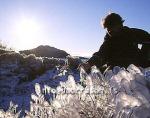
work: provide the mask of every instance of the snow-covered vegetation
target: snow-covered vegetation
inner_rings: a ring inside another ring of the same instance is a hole
[[[139,68],[131,64],[127,69],[118,67],[117,66],[103,74],[94,66],[91,69],[91,73],[87,74],[82,67],[79,71],[75,68],[68,68],[71,66],[64,66],[66,60],[62,59],[50,58],[43,57],[45,58],[38,58],[33,55],[26,56],[15,53],[8,54],[4,54],[0,55],[0,118],[16,118],[20,117],[31,118],[72,118],[134,118],[146,118],[150,117],[150,70],[149,68],[143,69],[144,68]]]

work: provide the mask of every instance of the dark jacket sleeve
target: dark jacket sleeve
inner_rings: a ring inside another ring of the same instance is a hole
[[[135,40],[136,40],[138,44],[150,44],[150,34],[147,32],[141,29],[131,28],[132,30],[132,34],[134,34]]]
[[[98,52],[95,52],[91,58],[87,61],[91,66],[96,65],[97,66],[101,66],[105,64],[106,62],[107,52],[108,48],[107,50],[108,46],[107,47],[108,43],[108,39],[107,34],[104,39],[104,41],[100,48]]]
[[[150,52],[150,34],[147,32],[143,30],[139,29],[132,28],[132,31],[135,33],[133,33],[135,36],[135,38],[138,44],[142,44],[141,53],[143,55],[140,55],[146,58],[150,58],[148,56]]]

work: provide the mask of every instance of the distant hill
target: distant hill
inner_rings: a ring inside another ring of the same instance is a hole
[[[68,53],[64,51],[47,45],[41,45],[36,48],[28,50],[25,50],[19,51],[22,55],[23,53],[27,55],[32,54],[34,54],[38,57],[49,57],[60,58],[64,58],[68,55],[70,55]]]

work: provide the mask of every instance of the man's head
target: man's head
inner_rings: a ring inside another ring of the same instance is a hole
[[[102,20],[102,25],[107,31],[109,35],[114,35],[119,31],[121,31],[119,30],[123,27],[123,23],[124,21],[120,15],[115,13],[111,13],[109,14],[103,19]]]

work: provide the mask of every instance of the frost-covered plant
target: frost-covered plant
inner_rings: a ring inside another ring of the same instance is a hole
[[[7,48],[6,44],[4,44],[0,39],[0,49],[6,49]]]
[[[71,57],[73,56],[68,55],[66,61],[66,66],[71,69],[77,69],[80,63],[81,64],[82,63],[81,59],[76,57]]]
[[[26,56],[25,55],[24,59],[27,63],[28,62],[36,60],[36,58],[35,54],[30,54]]]
[[[69,73],[60,75],[57,72],[53,77],[46,80],[36,81],[35,87],[35,91],[31,94],[30,109],[29,111],[25,111],[26,115],[24,116],[27,118],[32,118],[36,117],[45,118],[113,118],[111,117],[118,118],[142,118],[140,117],[146,118],[150,116],[150,97],[149,90],[147,86],[148,70],[144,69],[140,69],[133,65],[130,65],[127,69],[118,67],[114,67],[114,69],[106,71],[104,76],[94,65],[91,69],[91,73],[87,74],[83,68],[80,69],[80,81],[76,81],[74,74]],[[60,81],[59,85],[54,87],[49,83],[56,81]],[[5,114],[10,114],[10,110],[6,112],[1,110],[0,113]],[[62,81],[64,76],[67,76],[67,81]],[[11,110],[12,108],[13,105],[9,105]],[[12,110],[13,113],[18,111]],[[57,79],[56,75],[59,75]],[[145,77],[145,73],[147,74]]]
[[[18,105],[16,105],[11,101],[10,100],[10,105],[8,110],[5,112],[4,110],[0,109],[0,118],[18,118],[20,114],[21,111],[18,111],[17,113],[17,109]]]
[[[47,114],[47,116],[52,116],[56,118],[64,117],[65,118],[69,117],[68,118],[72,117],[77,118],[85,118],[89,117],[89,118],[93,117],[97,118],[101,117],[102,118],[108,117],[107,118],[112,116],[114,110],[112,104],[108,104],[110,103],[110,91],[108,82],[104,80],[104,78],[100,72],[95,68],[94,69],[93,67],[91,75],[87,75],[85,71],[81,69],[80,75],[83,80],[80,81],[83,81],[82,84],[78,83],[76,83],[73,76],[71,75],[68,76],[68,80],[65,82],[61,82],[59,86],[55,89],[45,85],[43,89],[42,88],[38,82],[35,86],[35,89],[36,95],[32,94],[31,98],[35,102],[31,103],[31,112],[27,114],[29,115],[27,116],[37,116],[42,117],[42,113]],[[46,102],[44,98],[44,93],[45,95],[49,94],[53,94],[52,98]],[[43,112],[42,108],[43,109],[49,109],[49,113]]]

